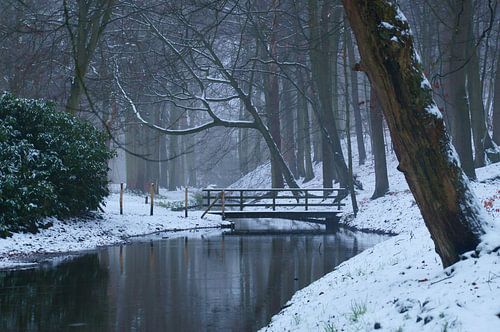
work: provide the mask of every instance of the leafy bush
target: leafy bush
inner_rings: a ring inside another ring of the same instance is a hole
[[[108,161],[112,156],[105,143],[105,136],[92,126],[66,113],[57,112],[51,104],[35,100],[19,99],[7,93],[0,96],[0,235],[6,236],[12,231],[27,231],[34,232],[43,225],[43,218],[50,216],[65,218],[79,215],[88,211],[97,209],[104,197],[108,195],[107,181]]]

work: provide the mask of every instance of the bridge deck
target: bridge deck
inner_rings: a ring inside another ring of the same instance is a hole
[[[341,211],[276,211],[262,210],[260,211],[210,211],[209,214],[220,215],[227,219],[254,218],[275,218],[284,219],[305,220],[313,222],[317,222],[323,224],[325,223],[325,219],[338,219]]]

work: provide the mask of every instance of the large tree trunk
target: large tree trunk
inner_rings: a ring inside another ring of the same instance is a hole
[[[366,152],[364,142],[362,126],[362,121],[360,109],[358,88],[358,82],[357,71],[351,70],[350,73],[351,79],[352,99],[352,103],[355,123],[356,137],[357,141],[358,159],[359,165],[364,165],[366,158]],[[349,59],[350,68],[353,69],[356,63],[354,51],[353,40],[352,42],[351,32],[346,30],[345,32],[347,35],[347,43]]]
[[[445,128],[443,118],[432,98],[432,90],[425,77],[415,52],[413,40],[408,23],[397,7],[386,0],[343,0],[347,15],[356,37],[362,60],[362,66],[366,71],[379,98],[390,130],[393,144],[400,164],[398,169],[403,172],[412,192],[444,266],[446,267],[458,261],[461,254],[476,248],[484,231],[478,204],[456,157]]]
[[[375,189],[371,199],[375,199],[384,196],[389,189],[389,186],[387,170],[385,148],[383,126],[383,114],[374,88],[371,88],[370,103],[370,109],[369,116],[372,133],[371,137],[372,143],[372,151],[374,159],[375,169]]]
[[[476,178],[473,159],[470,115],[466,87],[466,64],[468,29],[468,21],[466,17],[469,10],[470,0],[450,0],[449,21],[444,29],[452,29],[446,32],[447,37],[446,44],[449,49],[449,53],[447,57],[445,75],[445,95],[446,111],[449,117],[450,126],[453,143],[460,158],[462,168],[469,178],[474,179]]]

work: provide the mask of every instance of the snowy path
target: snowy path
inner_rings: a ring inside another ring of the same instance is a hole
[[[124,195],[124,215],[119,215],[119,194],[111,194],[106,201],[105,212],[100,219],[95,219],[84,221],[77,219],[66,221],[54,220],[52,227],[41,231],[37,234],[15,234],[10,238],[0,240],[0,268],[8,268],[16,266],[31,265],[25,260],[35,255],[39,255],[71,252],[94,249],[100,246],[122,243],[132,236],[147,234],[154,232],[209,227],[217,227],[227,222],[222,222],[220,217],[207,215],[204,219],[200,219],[202,211],[189,211],[189,217],[184,219],[184,211],[175,212],[163,207],[155,206],[154,216],[149,216],[149,205],[144,204],[143,197],[128,194]],[[179,200],[184,196],[183,192],[168,193],[167,201]]]

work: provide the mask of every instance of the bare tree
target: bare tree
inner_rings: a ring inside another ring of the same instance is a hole
[[[212,7],[207,6],[203,8],[213,14],[204,17],[201,24],[198,17],[191,17],[189,13],[196,13],[195,8],[177,7],[172,3],[169,12],[169,24],[177,27],[182,26],[187,33],[166,35],[163,31],[165,15],[157,13],[140,14],[141,25],[148,28],[165,47],[167,56],[175,60],[170,66],[169,72],[171,83],[179,88],[179,93],[166,89],[154,93],[162,99],[180,108],[185,112],[196,112],[209,118],[203,123],[191,128],[170,129],[151,124],[141,115],[141,111],[126,91],[121,81],[118,67],[116,75],[117,84],[124,98],[132,108],[138,120],[144,125],[168,135],[183,135],[196,133],[215,127],[256,129],[261,135],[289,187],[299,188],[280,151],[278,136],[274,137],[272,132],[265,124],[253,100],[253,86],[248,84],[248,88],[245,92],[243,82],[251,82],[255,73],[255,67],[259,54],[257,49],[253,59],[242,59],[243,39],[246,30],[227,18],[233,15],[242,15],[237,7],[227,8],[217,4]],[[237,55],[233,63],[229,64],[221,57],[227,50],[220,40],[227,37],[226,29],[240,29],[240,38],[232,49]],[[232,107],[242,105],[250,120],[229,120],[218,115],[219,105],[232,105]],[[277,75],[272,68],[269,72],[272,79]],[[205,21],[213,16],[213,21]],[[162,80],[168,79],[163,75]]]
[[[65,20],[65,24],[69,34],[73,50],[74,68],[74,74],[71,86],[70,93],[66,106],[66,111],[74,113],[78,112],[80,100],[83,92],[83,81],[101,36],[110,19],[115,0],[95,1],[80,0],[76,2],[76,13],[70,15],[70,10],[66,0],[63,1]],[[73,15],[77,19],[74,23]]]

